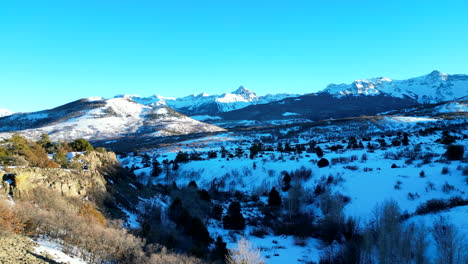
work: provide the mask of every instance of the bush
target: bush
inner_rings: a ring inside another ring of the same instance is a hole
[[[178,152],[178,154],[177,154],[175,159],[174,162],[181,163],[185,163],[189,161],[189,154],[186,152]]]
[[[262,264],[266,263],[264,259],[262,258],[259,250],[253,247],[251,243],[243,237],[237,242],[237,248],[236,250],[232,250],[227,258],[227,263],[230,264]]]
[[[94,148],[91,143],[84,139],[78,139],[76,140],[75,140],[69,144],[73,151],[80,152],[84,152],[93,151],[94,149]]]
[[[10,139],[5,140],[5,145],[0,147],[0,164],[6,165],[19,166],[27,166],[45,168],[56,168],[60,167],[58,164],[48,158],[48,155],[45,149],[40,145],[34,142],[29,141],[25,138],[15,133]]]
[[[447,167],[443,167],[441,172],[444,176],[445,175],[449,173],[449,169]]]
[[[456,188],[452,185],[451,185],[446,182],[445,182],[443,186],[442,187],[442,191],[445,193],[449,193],[455,189]]]
[[[253,236],[260,238],[263,238],[266,234],[267,236],[268,232],[266,228],[267,227],[261,226],[259,227],[257,227],[253,228],[250,234]]]
[[[329,161],[327,159],[323,158],[319,160],[317,164],[318,167],[321,168],[329,166]]]
[[[95,217],[92,213],[81,217],[79,208],[83,208],[82,203],[79,199],[62,197],[58,192],[42,189],[36,190],[30,201],[17,201],[14,210],[23,223],[28,223],[25,227],[25,232],[32,235],[39,235],[43,234],[53,239],[58,239],[66,244],[77,247],[79,255],[85,260],[91,263],[109,262],[122,263],[127,263],[128,259],[144,257],[142,250],[144,244],[142,240],[130,234],[121,227],[121,223],[110,222],[103,225],[97,221],[90,221],[88,216]],[[86,212],[92,212],[88,206],[84,206]]]
[[[449,204],[444,200],[440,199],[431,199],[422,204],[417,207],[416,212],[417,215],[421,215],[438,212],[446,209],[449,208]]]
[[[308,169],[303,166],[301,168],[294,171],[290,172],[291,177],[295,180],[301,180],[305,181],[310,179],[312,176],[312,170],[310,169]]]
[[[464,146],[462,145],[450,145],[447,147],[446,156],[448,160],[462,160],[464,155]]]
[[[342,168],[348,169],[354,171],[358,170],[358,166],[354,165],[347,165],[349,166],[345,166]]]

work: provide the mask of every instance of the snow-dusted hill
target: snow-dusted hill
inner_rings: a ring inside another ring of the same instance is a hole
[[[92,140],[115,139],[128,136],[148,136],[152,137],[204,132],[223,131],[221,128],[192,119],[164,105],[157,105],[147,106],[133,101],[128,98],[115,98],[111,99],[93,98],[87,98],[54,109],[31,113],[16,114],[0,119],[0,132],[10,133],[16,131],[31,137],[36,138],[45,133],[49,134],[54,140],[72,140],[78,138],[84,138]]]
[[[12,114],[14,113],[10,111],[5,109],[0,108],[0,117],[8,116]]]
[[[461,74],[451,75],[434,70],[431,74],[405,80],[395,80],[385,77],[372,78],[361,80],[357,80],[350,84],[330,84],[323,92],[338,96],[351,95],[373,95],[386,94],[395,97],[403,98],[408,97],[416,100],[420,103],[436,103],[460,98],[468,95],[468,75]]]

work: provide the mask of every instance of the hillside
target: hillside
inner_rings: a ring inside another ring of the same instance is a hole
[[[367,236],[369,232],[384,232],[372,229],[378,210],[389,210],[403,221],[393,224],[399,233],[378,233],[380,237],[397,236],[399,242],[391,245],[394,251],[401,252],[403,243],[417,243],[415,235],[422,232],[427,243],[422,251],[417,252],[413,244],[405,248],[412,249],[410,255],[420,254],[426,263],[433,263],[444,247],[434,242],[433,226],[441,224],[457,233],[456,243],[463,248],[463,240],[468,234],[464,220],[468,215],[468,173],[465,153],[455,159],[447,154],[451,144],[466,149],[468,141],[466,116],[466,102],[460,101],[416,107],[396,114],[327,120],[312,123],[253,129],[248,129],[164,145],[139,155],[120,155],[120,161],[124,166],[132,169],[141,183],[156,186],[176,184],[178,189],[188,191],[193,187],[201,193],[208,192],[211,206],[219,208],[219,216],[208,214],[204,215],[210,235],[214,238],[220,236],[227,242],[228,248],[235,249],[237,240],[243,235],[256,246],[267,263],[311,263],[333,259],[330,263],[344,263],[361,254],[369,254],[376,258],[386,249],[375,240],[354,240]],[[203,214],[203,209],[192,209],[194,203],[172,191],[167,194],[161,192],[152,199],[139,202],[139,208],[144,208],[147,203],[159,205],[162,210],[170,215],[176,197],[180,197],[190,214]],[[240,227],[230,227],[230,212],[237,201],[240,206]],[[413,257],[399,256],[398,264]],[[177,168],[166,172],[164,163]],[[458,250],[460,259],[463,264],[465,254]],[[370,250],[365,248],[366,243],[374,243]]]
[[[38,138],[42,134],[48,134],[55,140],[71,141],[78,138],[95,139],[105,139],[109,140],[132,136],[143,136],[155,137],[205,132],[222,131],[219,127],[194,120],[163,105],[146,106],[125,98],[104,99],[100,98],[90,98],[80,100],[49,110],[32,113],[17,113],[0,119],[0,129],[4,137],[13,132],[19,132],[32,138]]]
[[[419,105],[373,116],[352,117],[273,126],[239,128],[226,131],[161,137],[123,138],[119,140],[100,140],[99,145],[120,151],[118,156],[101,148],[95,149],[84,139],[67,143],[51,141],[45,134],[36,143],[17,135],[0,143],[0,203],[0,235],[14,233],[22,241],[29,241],[24,246],[25,252],[33,252],[36,259],[50,261],[74,260],[78,263],[99,263],[107,261],[122,263],[223,263],[228,252],[234,255],[237,247],[245,244],[268,263],[317,263],[332,259],[332,263],[346,263],[350,259],[365,255],[371,258],[381,258],[388,247],[395,251],[399,262],[414,260],[416,254],[429,263],[442,254],[443,248],[435,239],[445,238],[431,231],[438,226],[452,230],[459,235],[452,238],[460,246],[468,235],[464,221],[468,215],[466,148],[468,144],[467,125],[467,100],[458,100],[441,103]],[[89,100],[78,104],[85,114],[76,118],[89,117],[89,111],[99,117],[107,109],[105,118],[132,118],[146,116],[140,127],[141,134],[150,135],[167,115],[178,119],[185,117],[165,106],[149,107],[124,98]],[[373,224],[379,216],[390,221],[391,232],[375,229]],[[459,263],[463,263],[464,251],[461,247],[456,250]],[[397,239],[397,243],[382,247],[380,243],[387,239]],[[426,241],[421,250],[412,244],[422,240]],[[387,214],[402,221],[392,222]],[[373,96],[385,100],[386,96]]]

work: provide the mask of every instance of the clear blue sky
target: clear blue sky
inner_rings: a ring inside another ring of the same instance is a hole
[[[47,0],[21,1],[1,1],[0,9],[0,107],[16,111],[30,111],[51,108],[76,99],[92,96],[112,97],[117,94],[162,95],[175,97],[204,92],[214,94],[232,91],[242,84],[260,95],[268,93],[308,93],[323,89],[328,83],[348,83],[356,79],[381,76],[402,79],[426,74],[435,69],[449,73],[468,73],[468,1],[396,0],[391,1],[307,0],[259,1],[255,0],[139,1],[100,0],[52,1]]]

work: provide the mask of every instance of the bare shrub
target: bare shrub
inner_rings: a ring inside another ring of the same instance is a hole
[[[253,228],[251,232],[250,231],[250,235],[257,237],[262,238],[266,235],[268,234],[268,232],[267,228],[263,226],[261,226]]]
[[[16,233],[20,233],[24,230],[24,225],[20,220],[13,212],[10,205],[9,205],[7,201],[0,197],[0,236],[4,233],[9,233],[11,232]]]
[[[418,215],[422,215],[430,213],[438,212],[446,209],[449,208],[449,204],[444,200],[440,199],[431,199],[419,205],[416,210],[416,214]]]
[[[252,246],[251,242],[250,242],[242,236],[241,238],[237,243],[237,249],[231,250],[226,260],[226,264],[265,264],[266,262],[261,256],[260,251]]]
[[[374,229],[377,235],[376,243],[378,250],[378,255],[379,263],[383,264],[390,263],[400,263],[396,256],[398,256],[399,246],[399,241],[401,232],[400,217],[400,210],[398,205],[394,200],[390,200],[377,207],[374,212]]]
[[[304,167],[303,165],[301,168],[291,172],[290,174],[293,179],[296,180],[300,180],[305,181],[309,180],[312,176],[312,170]]]
[[[455,187],[454,186],[449,184],[446,181],[442,187],[442,191],[445,193],[449,193],[454,190],[455,190]]]
[[[94,207],[94,205],[83,205],[83,202],[76,198],[66,198],[61,196],[57,192],[49,190],[45,192],[38,190],[31,195],[30,200],[17,201],[14,208],[15,213],[25,224],[25,232],[35,235],[45,234],[53,239],[57,239],[69,245],[77,246],[80,250],[79,255],[86,260],[92,263],[99,263],[103,261],[125,262],[128,258],[142,255],[141,251],[144,244],[142,240],[130,234],[121,227],[121,222],[103,221],[102,216]]]
[[[460,235],[460,233],[457,227],[451,223],[444,217],[440,217],[434,224],[431,231],[433,236],[436,243],[437,253],[436,264],[445,264],[468,263],[467,244],[466,238]]]
[[[357,171],[358,170],[358,166],[354,165],[347,165],[349,166],[344,166],[343,168],[354,171]]]

